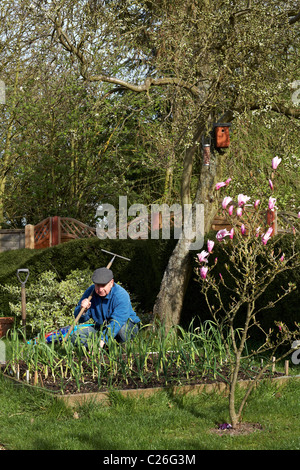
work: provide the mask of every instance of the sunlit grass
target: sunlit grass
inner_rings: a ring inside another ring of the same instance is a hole
[[[157,450],[197,451],[207,449],[211,450],[252,449],[260,450],[285,449],[300,450],[299,424],[300,414],[300,382],[292,379],[289,383],[279,387],[269,383],[264,383],[251,395],[242,421],[251,422],[259,422],[263,428],[248,435],[232,436],[225,432],[221,437],[211,431],[220,423],[228,421],[228,405],[226,397],[217,393],[193,395],[174,393],[165,390],[147,398],[125,398],[117,392],[111,392],[109,405],[90,402],[72,409],[67,407],[60,401],[34,388],[16,387],[0,376],[0,410],[1,417],[0,440],[8,449],[45,450]]]

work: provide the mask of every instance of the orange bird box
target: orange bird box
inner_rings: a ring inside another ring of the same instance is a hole
[[[215,137],[215,144],[216,148],[225,148],[229,147],[230,141],[229,128],[232,124],[223,123],[219,123],[221,124],[216,124],[214,125]]]

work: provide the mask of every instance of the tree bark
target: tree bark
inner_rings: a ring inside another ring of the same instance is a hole
[[[189,252],[190,241],[183,238],[179,240],[168,262],[167,268],[165,270],[158,295],[153,310],[154,316],[164,323],[167,332],[172,326],[180,324],[180,317],[184,298],[187,286],[190,278],[191,273],[190,250]]]
[[[153,309],[154,316],[164,323],[167,332],[173,325],[180,324],[182,308],[186,291],[188,285],[192,274],[191,257],[195,255],[195,251],[190,250],[190,243],[193,241],[183,237],[182,239],[178,240],[177,244],[170,258],[161,283],[160,290]],[[204,225],[204,233],[208,232],[217,208],[214,198],[214,187],[220,175],[220,155],[217,153],[212,156],[210,167],[203,166],[200,177],[194,204],[204,204],[204,214],[205,218]],[[194,154],[196,147],[194,144]]]

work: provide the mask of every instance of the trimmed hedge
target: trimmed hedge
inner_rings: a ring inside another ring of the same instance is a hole
[[[4,252],[0,254],[0,285],[8,284],[21,286],[16,275],[17,269],[24,268],[29,269],[30,273],[26,286],[36,281],[43,272],[48,271],[56,272],[58,279],[65,280],[66,276],[76,269],[88,269],[92,270],[108,264],[112,258],[111,254],[104,253],[102,249],[115,253],[130,259],[130,262],[116,257],[112,266],[116,282],[120,282],[132,294],[143,310],[151,311],[160,286],[163,273],[175,244],[174,240],[100,240],[96,238],[75,240],[50,248],[39,250],[30,250],[26,249]],[[9,316],[8,295],[1,291],[0,310],[0,316]],[[79,299],[74,299],[75,306]]]
[[[131,262],[116,258],[112,267],[116,281],[128,289],[142,310],[147,312],[151,311],[160,287],[162,277],[169,258],[177,240],[100,240],[96,237],[91,239],[75,240],[54,247],[41,250],[31,250],[25,249],[5,252],[0,254],[0,285],[7,284],[20,285],[16,275],[17,268],[26,268],[30,270],[28,285],[36,280],[44,271],[53,271],[57,273],[58,279],[65,280],[66,276],[76,269],[88,269],[92,270],[108,264],[112,256],[100,250],[103,249],[130,258]],[[295,321],[300,321],[299,305],[300,279],[300,271],[296,270],[283,273],[273,282],[272,287],[268,289],[261,300],[264,305],[274,298],[283,286],[292,281],[298,286],[296,290],[280,302],[273,308],[263,312],[261,323],[264,328],[274,327],[274,320],[282,321],[293,328]],[[194,317],[199,317],[202,321],[211,318],[205,300],[200,291],[200,286],[193,275],[190,281],[185,298],[182,317],[182,326],[188,326]],[[2,291],[0,302],[0,315],[5,316],[10,314],[8,303],[9,299],[7,294]],[[220,271],[225,278],[226,270],[221,268],[225,263],[224,253],[216,242],[214,249],[214,256],[218,257],[218,262],[221,267]],[[281,242],[282,251],[287,255],[290,249],[292,236],[286,235]],[[191,259],[196,269],[196,252],[191,252]],[[215,233],[210,233],[205,238],[215,239]],[[299,251],[300,239],[296,245]],[[78,300],[74,299],[74,306]],[[228,291],[223,294],[228,296]]]

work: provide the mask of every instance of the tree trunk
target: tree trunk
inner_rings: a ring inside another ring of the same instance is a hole
[[[189,252],[190,241],[183,238],[179,240],[170,258],[161,283],[160,290],[155,303],[153,310],[154,315],[160,319],[164,324],[167,332],[173,325],[180,324],[180,317],[184,298],[189,279],[191,274],[190,251]]]
[[[241,353],[237,353],[235,359],[235,363],[230,380],[229,401],[229,407],[230,421],[233,428],[235,428],[239,422],[240,416],[240,415],[236,413],[236,399],[235,394],[237,386],[238,376],[239,371],[240,367],[240,363]]]
[[[182,307],[186,290],[192,273],[191,262],[191,257],[196,255],[195,251],[190,250],[190,244],[192,240],[181,238],[178,242],[170,258],[161,283],[160,290],[155,303],[153,310],[154,315],[164,322],[167,331],[172,325],[176,325],[180,323]],[[204,214],[205,218],[204,225],[204,233],[208,232],[217,208],[214,198],[214,187],[220,175],[220,154],[212,155],[210,166],[203,166],[200,177],[197,191],[195,199],[195,204],[204,204]]]

